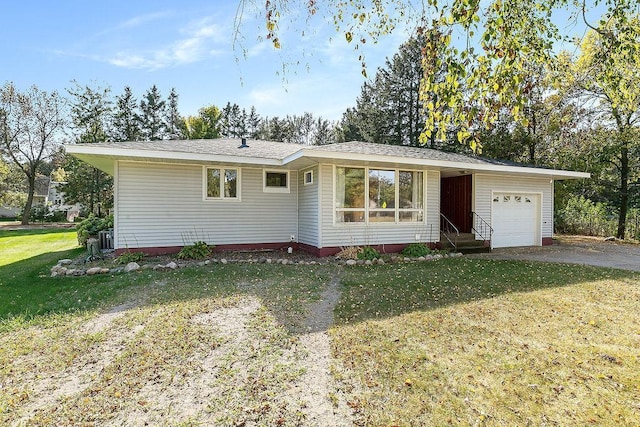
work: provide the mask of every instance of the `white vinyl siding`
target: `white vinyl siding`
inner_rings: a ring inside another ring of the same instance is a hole
[[[298,173],[300,177],[298,184],[299,193],[298,198],[299,209],[298,214],[299,227],[298,230],[298,242],[310,245],[315,247],[319,247],[318,211],[319,186],[315,180],[309,184],[304,184],[304,175],[311,171],[314,177],[318,176],[317,169],[319,168],[315,167],[313,169]]]
[[[263,169],[238,168],[241,175],[240,187],[241,200],[236,203],[214,203],[209,200],[203,200],[203,166],[194,165],[164,164],[120,161],[117,169],[115,215],[117,219],[116,249],[131,247],[162,247],[183,246],[199,239],[215,245],[289,242],[291,235],[297,234],[297,172],[291,171],[291,193],[263,193]]]
[[[335,247],[355,245],[375,245],[411,243],[416,241],[416,235],[419,235],[419,240],[425,242],[437,242],[439,238],[439,172],[424,171],[426,195],[424,210],[425,221],[418,223],[377,223],[373,224],[359,223],[350,223],[346,224],[334,223],[335,211],[335,201],[334,194],[335,184],[334,167],[330,164],[322,164],[319,176],[321,195],[320,199],[321,207],[321,247]]]
[[[541,238],[549,238],[553,236],[553,184],[550,178],[510,175],[502,175],[474,174],[474,211],[490,224],[492,217],[492,198],[494,193],[528,194],[540,196],[538,201],[539,217],[541,220]]]

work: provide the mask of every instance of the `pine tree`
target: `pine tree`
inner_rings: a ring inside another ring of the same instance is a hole
[[[67,90],[72,97],[71,102],[70,114],[76,143],[96,143],[110,140],[107,129],[112,121],[112,102],[109,95],[110,89],[106,88],[86,86],[82,87],[75,81],[75,88]],[[88,208],[90,212],[100,215],[107,212],[101,209],[113,207],[113,179],[107,174],[72,156],[67,156],[64,168],[67,173],[67,183],[61,189],[69,202],[82,204]]]
[[[131,87],[126,86],[122,95],[116,97],[116,104],[112,122],[112,137],[114,141],[137,141],[141,139],[141,135],[140,124],[141,120],[138,111],[138,104],[132,92]]]
[[[149,141],[160,140],[165,138],[166,134],[167,125],[165,121],[165,102],[161,97],[160,93],[156,85],[153,85],[145,94],[140,103],[140,108],[141,112],[139,121],[142,135],[143,138]]]
[[[173,87],[167,99],[166,118],[165,116],[166,128],[166,138],[173,140],[179,140],[184,138],[184,121],[179,112],[178,107],[178,95]]]
[[[249,138],[254,139],[258,138],[260,127],[262,120],[260,116],[258,115],[254,106],[251,107],[249,114],[246,121],[246,136]]]

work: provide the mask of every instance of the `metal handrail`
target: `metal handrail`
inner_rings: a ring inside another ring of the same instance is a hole
[[[454,250],[457,250],[457,239],[459,236],[459,230],[444,214],[440,213],[442,226],[442,233],[444,236],[454,248]],[[454,233],[455,232],[454,240],[451,240],[450,234]]]
[[[482,240],[487,241],[491,241],[493,230],[489,223],[476,213],[472,211],[472,228],[476,235],[480,236]]]

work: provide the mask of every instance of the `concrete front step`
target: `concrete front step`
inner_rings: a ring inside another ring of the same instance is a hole
[[[467,254],[470,253],[481,253],[490,252],[490,247],[485,245],[483,241],[479,240],[475,240],[475,236],[470,233],[460,233],[454,241],[454,236],[451,236],[451,238],[456,244],[456,251]],[[454,248],[448,240],[442,235],[440,242],[443,249],[453,250]]]

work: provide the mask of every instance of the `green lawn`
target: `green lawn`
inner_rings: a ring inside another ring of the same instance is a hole
[[[362,425],[630,425],[637,425],[640,413],[640,275],[626,271],[571,265],[463,259],[449,259],[439,263],[379,267],[345,271],[343,296],[336,310],[339,325],[331,330],[333,352],[349,370],[361,390],[356,405]]]
[[[8,231],[0,229],[0,267],[16,262],[21,261],[44,254],[65,251],[78,247],[75,230],[66,228],[62,229],[38,229],[16,230]]]
[[[287,400],[293,383],[301,379],[300,353],[295,344],[306,331],[302,323],[309,309],[336,275],[340,277],[342,295],[334,312],[336,324],[330,331],[335,389],[327,396],[332,400],[344,395],[354,413],[354,425],[637,425],[640,415],[640,274],[618,270],[569,265],[455,258],[426,263],[346,267],[332,265],[288,266],[261,264],[213,264],[168,272],[142,271],[129,274],[82,277],[49,277],[49,268],[60,258],[80,256],[73,231],[46,230],[35,233],[24,231],[0,234],[3,259],[5,246],[12,249],[12,260],[0,267],[0,386],[0,424],[14,424],[40,394],[42,378],[63,378],[70,369],[101,366],[97,371],[83,374],[92,379],[89,387],[48,406],[32,408],[30,425],[127,423],[126,414],[159,414],[151,422],[193,425],[212,422],[222,425],[304,425],[303,403]],[[179,402],[186,386],[201,376],[203,358],[219,346],[221,364],[210,382],[217,392],[204,399],[202,413],[184,418],[166,402]],[[256,300],[260,305],[237,343],[192,321],[193,317]],[[102,311],[121,304],[135,305],[107,329],[88,333],[86,327]],[[155,407],[148,394],[154,387],[164,392]],[[95,357],[112,354],[105,365]]]

